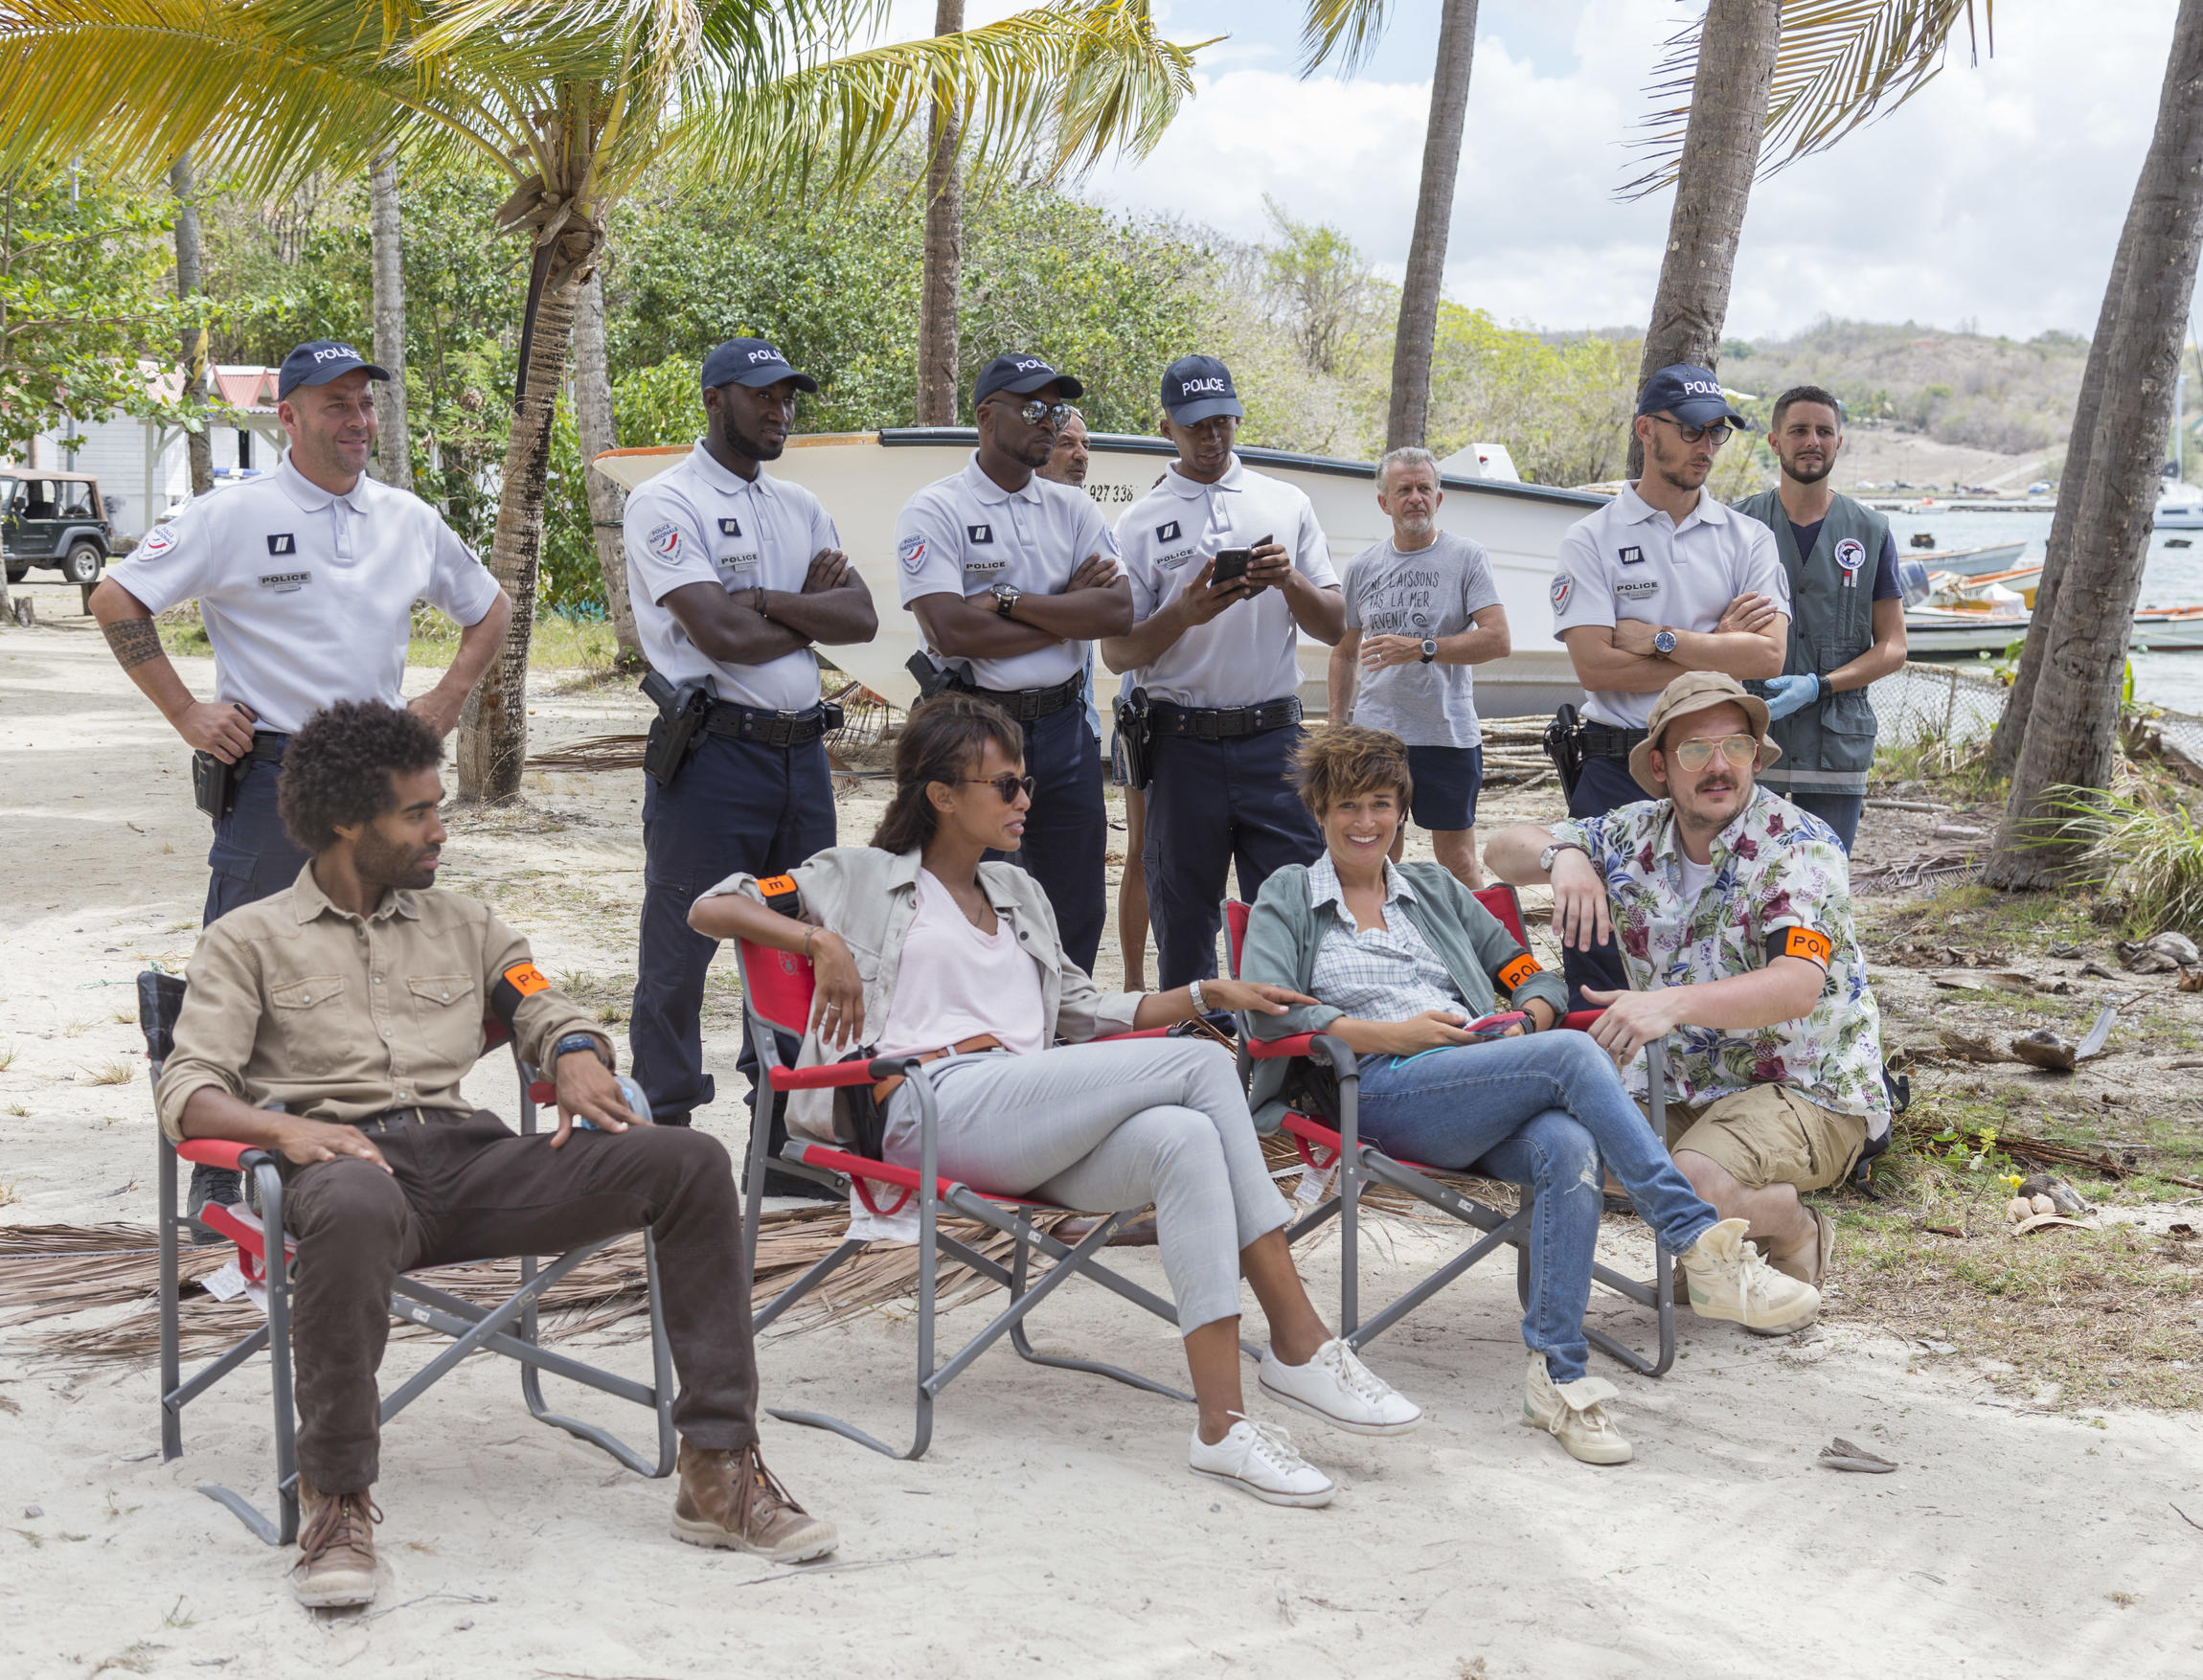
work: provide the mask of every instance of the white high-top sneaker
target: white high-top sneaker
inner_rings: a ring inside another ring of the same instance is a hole
[[[1603,1411],[1604,1403],[1619,1397],[1620,1391],[1603,1378],[1584,1377],[1559,1385],[1552,1381],[1543,1353],[1531,1351],[1521,1422],[1551,1433],[1574,1458],[1589,1464],[1610,1465],[1630,1462],[1634,1450]]]
[[[1229,1484],[1271,1504],[1313,1508],[1328,1505],[1337,1489],[1329,1477],[1301,1458],[1283,1428],[1233,1414],[1237,1420],[1223,1439],[1213,1445],[1202,1442],[1197,1427],[1191,1442],[1190,1465],[1197,1473]]]
[[[1716,1223],[1679,1260],[1687,1276],[1690,1305],[1698,1316],[1736,1322],[1753,1333],[1768,1336],[1790,1334],[1810,1325],[1817,1316],[1821,1299],[1814,1286],[1773,1268],[1745,1237],[1749,1222],[1738,1217]]]

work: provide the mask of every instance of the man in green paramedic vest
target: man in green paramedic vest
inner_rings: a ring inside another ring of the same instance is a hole
[[[1848,854],[1852,846],[1872,766],[1876,729],[1867,686],[1900,668],[1907,653],[1896,548],[1886,518],[1830,488],[1829,478],[1843,444],[1843,410],[1836,397],[1809,384],[1785,391],[1775,404],[1767,441],[1782,465],[1779,487],[1736,505],[1773,531],[1791,592],[1791,623],[1784,674],[1752,686],[1766,696],[1772,720],[1770,738],[1783,749],[1779,761],[1760,773],[1760,782],[1829,825]]]

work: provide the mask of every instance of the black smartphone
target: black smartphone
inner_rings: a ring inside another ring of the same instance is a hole
[[[1211,580],[1213,585],[1232,581],[1244,577],[1252,561],[1253,551],[1250,547],[1222,550],[1215,557]]]

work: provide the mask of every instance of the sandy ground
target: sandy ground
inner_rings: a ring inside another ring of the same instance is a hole
[[[475,1360],[391,1426],[379,1488],[386,1583],[371,1618],[314,1619],[288,1598],[281,1556],[193,1489],[202,1480],[260,1486],[268,1434],[258,1363],[188,1415],[184,1459],[159,1463],[152,1368],[56,1368],[0,1341],[0,1672],[11,1675],[358,1672],[429,1676],[953,1675],[1077,1670],[1110,1675],[1731,1675],[1790,1667],[1838,1676],[2203,1672],[2203,1535],[2170,1508],[2203,1521],[2203,1432],[2192,1415],[2029,1416],[1948,1369],[1918,1370],[1909,1345],[1852,1323],[1775,1344],[1683,1317],[1678,1366],[1657,1383],[1597,1363],[1617,1383],[1637,1463],[1595,1472],[1514,1422],[1523,1363],[1510,1277],[1488,1264],[1374,1347],[1372,1363],[1429,1410],[1419,1434],[1382,1443],[1296,1425],[1295,1439],[1343,1485],[1329,1510],[1282,1511],[1212,1488],[1183,1467],[1189,1414],[1176,1403],[991,1352],[948,1392],[925,1460],[893,1464],[828,1435],[767,1421],[770,1461],[800,1497],[842,1526],[833,1566],[791,1571],[676,1545],[666,1532],[670,1484],[648,1485],[563,1435],[530,1426],[505,1362]],[[147,959],[188,955],[204,888],[205,824],[191,806],[185,754],[79,621],[0,631],[6,961],[0,982],[0,1168],[6,1223],[151,1219],[154,1159],[129,980]],[[457,826],[446,884],[490,897],[533,934],[539,962],[616,992],[630,969],[641,859],[634,775],[531,777],[523,812]],[[760,1351],[767,1401],[837,1408],[890,1435],[906,1425],[913,1328],[885,1312],[840,1328],[768,1338]],[[1182,1369],[1168,1331],[1098,1291],[1072,1287],[1043,1313],[1043,1350],[1082,1350],[1170,1378]],[[1442,1229],[1377,1219],[1364,1299],[1379,1303],[1458,1245]],[[560,696],[538,683],[538,742],[641,725],[641,703],[616,688]],[[1844,1476],[1815,1467],[1817,1449],[1840,1434],[1900,1462],[1895,1476]],[[713,1065],[733,1082],[732,1000],[715,995]],[[1335,1247],[1319,1242],[1305,1262],[1319,1303],[1336,1298]],[[1649,1264],[1641,1226],[1612,1224],[1607,1248],[1629,1265]],[[1601,1320],[1642,1342],[1649,1316],[1602,1297]],[[606,1362],[643,1374],[641,1347],[602,1347]],[[508,1095],[494,1063],[476,1076],[482,1101]],[[419,1343],[393,1345],[392,1374],[426,1357]],[[852,794],[842,830],[861,837],[870,814]],[[726,1137],[740,1108],[723,1099],[707,1124]],[[624,1425],[615,1404],[591,1396],[576,1409]],[[1160,1287],[1151,1250],[1124,1266]],[[947,1320],[944,1336],[981,1322],[982,1305]]]

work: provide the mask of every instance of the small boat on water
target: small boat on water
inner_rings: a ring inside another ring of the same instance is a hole
[[[2203,489],[2186,483],[2167,483],[2162,488],[2153,513],[2153,528],[2161,530],[2203,530]]]
[[[1970,659],[1980,654],[1998,655],[2025,641],[2032,620],[2031,614],[1996,610],[2005,603],[1992,602],[1954,606],[1919,605],[1906,609],[1908,658],[1919,660]],[[2203,606],[2142,609],[2134,614],[2128,646],[2131,652],[2203,651]]]
[[[1982,545],[1965,549],[1911,553],[1903,556],[1904,560],[1921,563],[1929,572],[1948,572],[1969,577],[2012,569],[2024,556],[2027,544],[2023,541]]]

